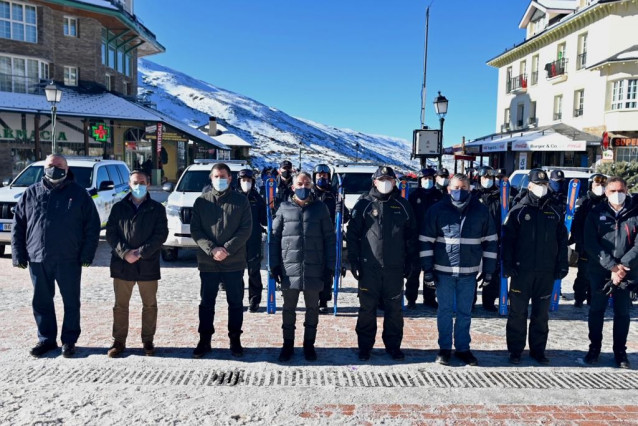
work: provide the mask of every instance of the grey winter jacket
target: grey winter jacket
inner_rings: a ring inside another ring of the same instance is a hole
[[[323,290],[325,270],[335,270],[336,240],[335,230],[328,209],[324,203],[315,200],[303,207],[292,201],[283,202],[280,206],[273,221],[271,240],[269,246],[270,253],[269,260],[271,270],[278,266],[282,266],[282,289],[293,289],[315,291]]]

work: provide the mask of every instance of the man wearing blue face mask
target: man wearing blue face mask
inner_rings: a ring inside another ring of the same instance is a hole
[[[445,365],[449,364],[453,344],[456,349],[455,356],[466,364],[475,366],[479,363],[470,350],[470,335],[471,313],[475,290],[477,273],[482,272],[489,283],[496,268],[498,238],[489,210],[470,194],[468,177],[458,174],[452,176],[448,186],[449,195],[429,210],[419,236],[421,266],[425,273],[424,279],[429,287],[435,287],[439,305],[437,319],[439,352],[435,362]],[[456,323],[453,323],[453,307],[456,298]]]
[[[409,201],[414,211],[417,225],[417,229],[421,229],[427,212],[432,206],[441,200],[442,196],[441,192],[436,188],[434,180],[437,172],[431,168],[425,168],[420,171],[418,177],[420,186],[409,194]],[[405,289],[408,309],[415,309],[419,286],[419,280],[421,273],[421,268],[417,266],[411,272],[406,281]],[[424,285],[423,288],[423,298],[424,305],[436,309],[438,306],[435,290]]]
[[[145,354],[150,357],[155,354],[154,338],[157,320],[157,301],[156,297],[160,275],[160,250],[168,235],[167,219],[164,206],[151,198],[147,191],[149,179],[143,170],[135,170],[130,174],[129,181],[130,193],[123,199],[114,205],[109,216],[106,229],[106,239],[112,249],[110,269],[115,295],[115,304],[113,310],[113,343],[107,353],[110,358],[118,357],[125,349],[129,326],[129,304],[133,289],[137,282],[143,307],[141,337]]]
[[[225,163],[218,163],[213,166],[210,176],[212,183],[211,190],[199,196],[194,203],[190,227],[192,237],[198,246],[197,256],[201,282],[199,313],[199,329],[200,339],[193,353],[193,357],[200,358],[211,351],[211,338],[215,331],[214,326],[215,303],[220,283],[225,285],[228,308],[228,335],[230,339],[230,349],[233,356],[239,357],[244,354],[240,339],[243,321],[243,273],[246,266],[247,249],[246,245],[252,233],[252,224],[251,205],[246,197],[230,188],[232,177],[230,169]]]
[[[549,195],[554,205],[564,218],[566,210],[567,194],[567,186],[565,183],[565,179],[564,172],[559,169],[555,169],[550,172],[549,187]]]

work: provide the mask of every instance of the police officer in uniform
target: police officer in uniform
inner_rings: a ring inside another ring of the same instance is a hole
[[[415,217],[409,202],[401,197],[396,184],[396,175],[391,167],[381,165],[373,175],[373,186],[368,194],[364,194],[354,206],[346,235],[348,258],[353,276],[359,281],[359,300],[360,304],[356,329],[358,337],[359,359],[363,361],[369,360],[371,351],[374,346],[377,328],[376,312],[380,297],[384,299],[384,321],[382,338],[387,352],[395,360],[404,360],[404,355],[400,348],[403,335],[403,316],[402,311],[403,281],[417,262],[417,233]]]
[[[548,325],[549,309],[554,280],[564,278],[568,272],[567,249],[567,232],[561,215],[548,196],[549,178],[544,170],[532,170],[529,174],[528,192],[516,206],[511,209],[504,224],[502,248],[504,275],[511,278],[509,295],[510,307],[506,330],[507,344],[511,363],[518,364],[526,342],[528,305],[531,298],[532,307],[529,328],[529,340],[530,356],[543,365],[550,362],[545,355],[546,344],[549,330]]]
[[[428,209],[441,200],[442,196],[441,192],[435,187],[435,180],[436,171],[431,168],[425,168],[420,171],[418,177],[419,187],[410,193],[409,200],[416,217],[417,229],[421,229]],[[410,309],[415,309],[419,286],[419,280],[421,273],[421,267],[414,267],[406,282],[406,291],[407,307]],[[430,287],[423,285],[423,293],[424,305],[429,307],[438,308],[438,304],[436,300],[436,291]]]
[[[279,172],[276,178],[276,182],[277,186],[275,199],[274,203],[275,211],[282,202],[286,201],[293,195],[293,191],[291,187],[292,183],[293,169],[292,163],[288,160],[285,160],[280,163],[280,167]]]
[[[436,189],[440,192],[442,197],[448,194],[448,188],[447,190],[450,175],[448,169],[444,168],[438,168],[435,174],[435,181]]]
[[[559,169],[555,169],[550,172],[549,189],[549,193],[552,201],[562,214],[564,219],[566,210],[567,192],[567,185],[565,181],[564,172]]]
[[[588,192],[577,200],[571,230],[570,243],[575,243],[575,249],[579,256],[578,263],[578,272],[573,285],[574,295],[574,307],[582,307],[585,300],[589,304],[591,300],[590,285],[588,274],[588,256],[585,250],[584,241],[584,235],[585,221],[589,213],[596,208],[599,204],[607,202],[605,192],[605,188],[607,181],[607,177],[601,173],[596,173],[589,178],[589,188]]]

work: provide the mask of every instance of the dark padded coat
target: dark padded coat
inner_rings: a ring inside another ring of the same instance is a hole
[[[100,229],[100,219],[94,203],[85,189],[74,181],[71,171],[59,186],[54,187],[44,179],[30,186],[23,194],[16,206],[12,231],[12,256],[14,265],[30,262],[67,262],[92,263],[98,245]]]
[[[575,243],[575,249],[579,254],[583,254],[585,251],[584,242],[585,238],[584,236],[586,217],[587,219],[588,214],[600,204],[607,201],[606,195],[604,193],[599,196],[595,195],[592,191],[588,191],[587,194],[579,198],[576,203],[575,211],[572,223],[570,241]]]
[[[333,224],[327,206],[320,201],[315,200],[303,207],[292,201],[283,202],[280,206],[273,221],[271,239],[269,246],[270,254],[269,262],[271,269],[281,265],[283,274],[282,281],[282,289],[293,289],[315,291],[321,291],[324,286],[324,275],[327,270],[334,270],[336,253],[336,238]]]
[[[231,189],[220,193],[214,189],[197,197],[193,207],[190,228],[192,238],[200,248],[197,252],[199,270],[205,272],[232,272],[241,271],[246,268],[246,244],[252,232],[252,219],[250,203],[245,196]],[[224,247],[230,255],[222,261],[213,260],[212,250],[217,247]]]
[[[241,194],[247,197],[251,207],[252,221],[252,229],[250,237],[247,243],[247,260],[260,259],[262,254],[261,248],[262,242],[262,235],[267,224],[267,214],[266,203],[263,197],[259,194],[254,186],[251,189],[248,193],[243,192],[239,186],[238,187],[237,191]]]
[[[167,219],[164,206],[148,196],[137,209],[131,200],[132,196],[130,192],[126,197],[114,205],[109,216],[106,228],[106,239],[112,249],[112,256],[110,266],[111,277],[129,281],[151,281],[160,279],[160,250],[168,235]],[[137,262],[130,264],[125,259],[126,252],[139,248],[141,257]]]

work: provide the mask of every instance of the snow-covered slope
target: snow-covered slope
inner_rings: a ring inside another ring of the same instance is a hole
[[[360,144],[358,161],[369,161],[378,164],[390,164],[405,170],[418,168],[418,162],[410,160],[411,142],[402,139],[376,135],[370,135],[346,129],[339,129],[304,119],[292,117],[283,112],[246,97],[231,92],[144,59],[138,61],[139,93],[156,105],[157,109],[194,127],[207,124],[209,116],[217,117],[218,122],[234,133],[253,145],[251,152],[252,162],[255,167],[276,164],[287,157],[296,165],[298,161],[300,142],[302,146],[302,164],[306,169],[318,163],[354,162],[357,155],[356,143]]]

